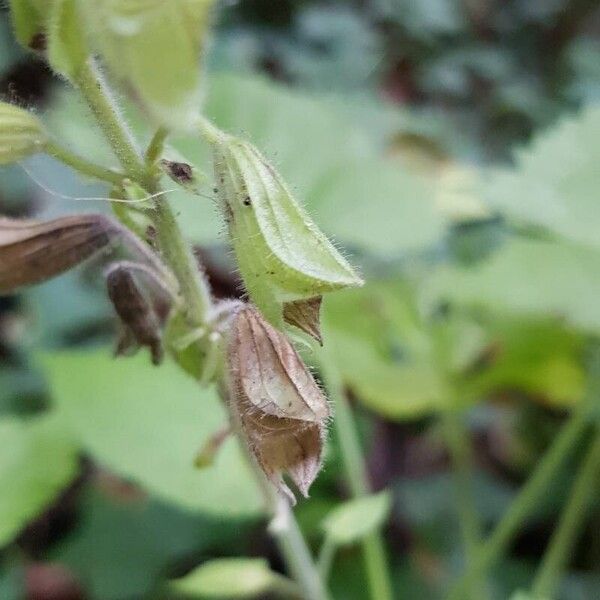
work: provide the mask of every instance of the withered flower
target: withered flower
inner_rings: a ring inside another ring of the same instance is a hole
[[[10,293],[23,286],[42,282],[63,272],[79,264],[109,245],[121,236],[121,229],[115,221],[101,214],[84,214],[59,218],[45,222],[30,220],[20,220],[0,217],[0,293]]]
[[[278,490],[295,502],[294,496],[283,480],[283,473],[287,474],[305,497],[321,466],[323,443],[330,411],[326,398],[296,351],[285,335],[268,323],[253,305],[247,305],[236,314],[231,326],[228,353],[231,409],[239,424],[256,461]]]
[[[106,279],[108,295],[122,324],[122,334],[117,347],[117,354],[123,354],[140,346],[149,348],[153,364],[157,365],[162,362],[163,356],[162,335],[171,307],[171,299],[167,291],[168,287],[161,282],[160,275],[144,265],[127,261],[113,263],[106,271]]]
[[[300,329],[313,338],[322,346],[323,342],[320,327],[320,309],[322,301],[322,296],[316,296],[308,299],[293,301],[284,303],[283,308],[283,318],[285,322]]]

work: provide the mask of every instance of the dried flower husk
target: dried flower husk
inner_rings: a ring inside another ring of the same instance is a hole
[[[317,296],[304,300],[299,300],[285,303],[283,306],[283,315],[284,321],[288,324],[298,328],[313,338],[322,346],[323,342],[320,327],[320,311],[322,300],[322,296]]]
[[[38,118],[29,111],[9,103],[0,102],[0,165],[17,162],[33,154],[43,151],[47,138],[42,125]]]
[[[282,326],[282,305],[287,302],[306,300],[330,291],[362,285],[362,281],[355,271],[295,199],[280,175],[252,144],[219,131],[212,136],[218,198],[223,211],[241,275],[250,298],[270,321],[278,327]]]
[[[122,323],[123,331],[117,349],[117,354],[124,354],[141,346],[149,348],[153,364],[157,365],[161,363],[164,355],[162,342],[163,332],[171,307],[166,285],[160,281],[160,275],[147,266],[126,261],[113,263],[106,271],[106,279],[108,295]]]
[[[20,220],[0,217],[0,293],[11,293],[23,286],[41,282],[53,277],[79,264],[117,240],[121,234],[121,229],[117,223],[108,217],[100,214],[84,214],[55,219],[50,221]]]
[[[254,306],[247,305],[239,310],[232,321],[228,349],[228,358],[231,410],[238,421],[250,449],[258,464],[280,492],[294,500],[294,496],[283,480],[283,473],[287,474],[305,497],[321,467],[323,445],[330,408],[324,395],[300,357],[286,336],[268,323]]]

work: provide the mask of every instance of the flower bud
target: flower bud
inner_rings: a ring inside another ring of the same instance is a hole
[[[33,154],[43,151],[47,139],[41,123],[34,114],[24,109],[8,103],[0,102],[0,164],[7,164],[19,161]]]
[[[23,286],[41,282],[59,274],[77,265],[112,243],[121,236],[121,230],[117,224],[106,216],[98,214],[84,214],[60,218],[45,222],[0,218],[0,293],[12,292]]]
[[[270,481],[283,493],[294,501],[293,495],[283,480],[282,475],[286,472],[305,497],[321,466],[323,442],[330,411],[326,398],[286,336],[267,322],[255,307],[247,305],[238,311],[232,322],[228,347],[228,359],[231,411],[239,424],[255,459]]]
[[[162,333],[170,311],[170,299],[163,292],[165,286],[160,282],[160,276],[147,267],[140,264],[123,261],[111,265],[106,272],[106,279],[108,295],[121,321],[123,328],[123,332],[117,348],[117,354],[125,354],[131,349],[140,346],[149,348],[151,353],[153,365],[161,364],[163,357]]]
[[[209,10],[213,0],[89,0],[85,0],[84,5],[90,38],[97,48],[110,70],[158,122],[170,128],[184,129],[192,123],[200,105],[200,56],[202,43],[206,34]]]
[[[361,286],[362,280],[296,201],[280,176],[252,144],[222,133],[214,138],[214,158],[218,197],[225,216],[240,272],[250,298],[273,324],[282,326],[282,305],[286,302],[309,299],[327,292],[347,287]]]

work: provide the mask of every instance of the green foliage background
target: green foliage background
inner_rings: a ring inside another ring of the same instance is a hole
[[[383,522],[397,598],[441,598],[464,562],[440,416],[463,409],[476,452],[475,496],[486,530],[496,523],[570,411],[583,401],[591,384],[590,354],[600,330],[600,40],[600,17],[596,3],[584,1],[373,0],[369,2],[246,1],[223,7],[209,57],[210,84],[206,92],[206,114],[225,130],[246,135],[272,158],[324,230],[346,248],[369,282],[363,289],[331,295],[325,303],[326,340],[352,399],[375,488],[388,490],[382,510],[372,506],[341,515],[335,511],[348,494],[335,437],[330,441],[325,470],[296,514],[315,549],[327,532],[344,542],[331,574],[335,598],[365,598],[364,571],[353,527],[375,512]],[[275,571],[282,567],[264,529],[260,498],[234,440],[227,441],[214,466],[201,472],[192,465],[196,451],[226,420],[213,392],[201,390],[171,365],[154,370],[144,354],[124,362],[111,359],[113,320],[94,265],[0,302],[0,598],[46,598],[42,582],[50,581],[76,597],[110,600],[163,597],[165,580],[184,575],[213,557],[265,556]],[[0,76],[4,97],[36,106],[65,144],[109,164],[112,160],[83,105],[14,45],[4,12],[0,21]],[[26,165],[47,189],[41,189],[17,166],[0,170],[0,211],[4,214],[49,216],[84,210],[107,210],[105,203],[66,201],[47,191],[81,197],[104,196],[104,188],[83,181],[51,159],[34,158]],[[528,587],[576,470],[574,457],[489,578],[492,597],[503,598]],[[211,199],[175,192],[173,201],[187,236],[203,250],[218,292],[236,291],[231,262]],[[599,506],[594,502],[561,588],[560,599],[594,598],[600,594]],[[180,590],[208,598],[232,579],[207,570],[182,581]],[[236,597],[260,597],[266,562],[244,563],[249,583]],[[173,149],[204,170],[208,164],[199,141],[182,137]],[[144,122],[135,123],[141,136],[150,136]]]

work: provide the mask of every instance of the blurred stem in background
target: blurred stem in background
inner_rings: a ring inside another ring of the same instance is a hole
[[[536,598],[552,598],[557,596],[557,588],[570,555],[597,487],[600,470],[600,431],[596,428],[595,436],[592,441],[574,481],[571,493],[538,571],[532,589],[532,596]]]
[[[371,492],[366,467],[356,426],[339,371],[334,361],[329,357],[328,350],[324,349],[319,354],[319,367],[330,399],[334,405],[334,426],[338,439],[345,471],[352,496],[357,498],[367,495]],[[383,538],[380,532],[373,532],[362,540],[362,547],[371,596],[372,600],[393,600],[393,595]],[[326,555],[326,561],[330,563],[334,557]]]
[[[475,501],[473,486],[473,454],[468,430],[463,421],[463,415],[450,410],[445,410],[442,416],[442,424],[452,463],[452,472],[454,483],[456,504],[464,549],[465,565],[470,565],[476,560],[482,533],[482,527]],[[481,576],[473,584],[469,594],[474,600],[483,600],[488,597],[486,586],[485,577]],[[449,406],[457,406],[454,401]]]
[[[167,134],[166,130],[160,129],[153,138],[144,160],[119,110],[93,61],[89,59],[78,74],[77,85],[92,110],[107,140],[128,176],[150,193],[155,193],[159,187],[150,164],[153,157],[158,157]],[[211,301],[209,287],[204,275],[198,268],[190,248],[184,239],[168,201],[164,197],[154,203],[154,216],[160,247],[167,262],[177,278],[190,319],[199,325],[203,324]],[[306,600],[327,600],[328,596],[292,511],[288,508],[285,514],[285,523],[274,532],[278,544],[289,571],[295,576]],[[280,515],[280,508],[275,494],[271,492],[269,510],[272,515]],[[72,167],[77,168],[76,161],[70,161]],[[90,169],[86,168],[83,174],[90,174]]]
[[[448,596],[448,600],[460,600],[464,598],[467,590],[491,567],[493,563],[501,557],[506,550],[515,533],[538,504],[542,495],[553,478],[585,431],[588,420],[588,402],[582,401],[571,415],[527,482],[489,538],[479,548],[476,560],[469,564],[466,572],[452,588]]]

